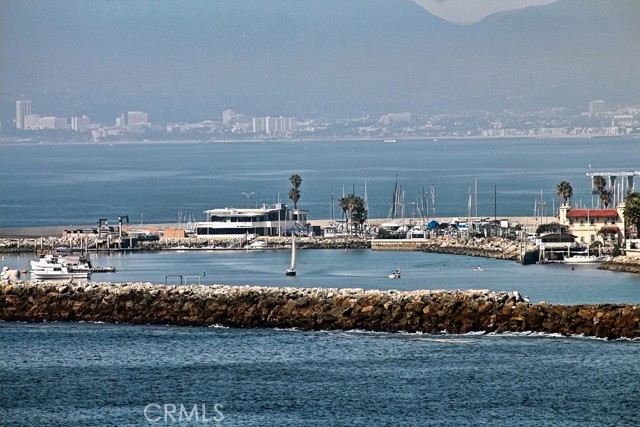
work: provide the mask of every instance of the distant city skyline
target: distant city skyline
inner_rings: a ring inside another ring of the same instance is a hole
[[[553,137],[640,136],[640,105],[609,108],[604,100],[593,100],[580,110],[556,109],[537,111],[506,111],[496,112],[482,111],[432,115],[407,112],[391,112],[378,116],[345,117],[331,120],[321,117],[306,117],[300,120],[296,117],[272,116],[258,117],[227,109],[220,112],[221,119],[207,119],[194,122],[152,122],[145,111],[129,111],[115,118],[115,124],[93,123],[87,115],[72,116],[69,124],[66,117],[42,116],[31,111],[31,100],[16,99],[15,125],[16,131],[0,132],[0,142],[55,141],[72,139],[76,141],[148,141],[168,138],[176,141],[193,139],[212,141],[220,140],[303,139],[321,140],[326,139],[382,139],[395,142],[396,138],[440,138]]]
[[[79,117],[86,115],[96,122],[109,122],[123,111],[145,111],[156,122],[185,122],[219,117],[220,111],[230,108],[252,116],[351,117],[409,111],[427,114],[473,110],[531,110],[560,107],[577,108],[599,98],[611,105],[633,105],[640,99],[640,44],[628,41],[640,39],[640,0],[555,0],[504,1],[434,0],[390,0],[230,0],[179,2],[175,0],[63,0],[5,0],[0,3],[0,119],[4,127],[15,119],[15,99],[27,97],[50,117]],[[438,16],[449,10],[461,20],[473,12],[478,17],[507,8],[512,12],[496,14],[473,25],[456,25]]]

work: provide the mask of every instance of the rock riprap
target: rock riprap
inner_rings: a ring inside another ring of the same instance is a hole
[[[483,290],[448,291],[442,290],[388,291],[353,289],[304,288],[278,288],[251,286],[226,286],[214,285],[174,286],[133,283],[128,284],[44,282],[4,284],[0,287],[0,319],[7,321],[41,322],[46,321],[79,321],[142,324],[167,324],[187,326],[202,326],[217,325],[242,328],[298,328],[302,330],[343,330],[360,329],[369,331],[441,333],[496,332],[537,332],[592,336],[611,339],[640,337],[640,307],[633,305],[606,304],[565,306],[546,303],[530,303],[517,292],[495,292]]]

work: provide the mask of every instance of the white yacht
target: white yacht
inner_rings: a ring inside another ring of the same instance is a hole
[[[47,254],[42,257],[38,260],[33,260],[30,262],[31,266],[31,274],[34,279],[65,279],[72,278],[87,279],[91,271],[91,267],[90,263],[85,257],[76,255],[69,255]]]
[[[576,264],[595,263],[599,263],[605,261],[605,256],[581,254],[577,254],[573,255],[564,258],[564,263],[569,264]]]

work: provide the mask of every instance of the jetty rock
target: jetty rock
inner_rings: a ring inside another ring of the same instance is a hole
[[[241,328],[297,328],[303,330],[345,330],[358,329],[370,331],[393,332],[449,333],[454,334],[473,332],[497,333],[512,332],[533,332],[591,336],[612,339],[640,337],[640,307],[633,305],[606,304],[565,306],[546,303],[531,304],[517,292],[495,292],[487,290],[417,290],[413,291],[318,288],[280,288],[253,286],[196,285],[190,286],[155,285],[147,283],[77,283],[34,281],[14,284],[2,284],[0,288],[0,320],[32,322],[75,321],[144,324],[166,324],[186,326],[206,326],[217,325]]]
[[[518,242],[507,239],[495,237],[483,237],[461,238],[449,236],[440,236],[422,244],[418,249],[427,252],[460,255],[482,257],[509,260],[518,260],[521,252]]]
[[[620,272],[633,273],[640,274],[640,258],[632,256],[619,256],[612,259],[604,262],[597,268],[600,269]]]

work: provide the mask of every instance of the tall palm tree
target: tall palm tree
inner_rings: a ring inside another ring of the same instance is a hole
[[[625,219],[629,223],[634,225],[636,232],[636,236],[640,235],[640,192],[633,192],[635,193],[628,194],[625,198],[625,205],[623,214]]]
[[[348,230],[348,225],[349,199],[346,197],[348,196],[344,196],[339,199],[339,206],[343,213],[343,218],[345,219],[347,227],[347,232]]]
[[[612,202],[613,198],[613,192],[609,190],[604,189],[600,191],[599,199],[600,197],[601,204],[606,210]]]
[[[351,223],[351,217],[356,205],[356,196],[353,194],[347,194],[340,199],[339,204],[345,215],[346,222],[347,226],[347,230],[349,231]]]
[[[367,219],[367,211],[365,205],[364,198],[353,194],[348,194],[339,199],[339,205],[343,212],[346,222],[348,231],[353,231],[354,227],[356,230],[361,227]]]
[[[355,195],[353,211],[351,212],[351,216],[352,222],[354,222],[356,226],[356,230],[363,231],[363,226],[367,219],[368,215],[366,207],[364,202],[364,198]]]
[[[294,209],[297,209],[297,203],[300,198],[300,187],[302,182],[302,178],[298,174],[294,174],[290,176],[290,180],[292,187],[288,194],[289,198],[294,204]]]
[[[573,190],[571,185],[568,181],[564,180],[557,184],[556,190],[557,188],[557,196],[562,197],[564,206],[565,204],[566,206],[568,201],[573,195]]]
[[[601,193],[606,187],[606,181],[604,177],[602,176],[594,176],[593,179],[593,186],[595,190],[599,193]]]

